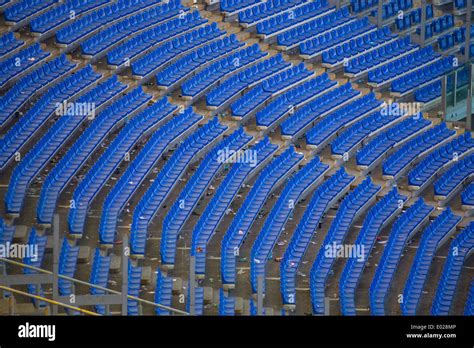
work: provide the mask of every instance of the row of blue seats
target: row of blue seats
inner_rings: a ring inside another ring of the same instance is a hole
[[[243,11],[238,14],[238,19],[240,23],[245,23],[250,25],[256,22],[263,20],[280,13],[294,8],[302,4],[308,2],[305,0],[270,0],[259,3],[258,5],[251,8]]]
[[[196,286],[194,290],[195,290],[195,295],[194,293],[195,298],[194,309],[194,314],[198,316],[199,316],[203,315],[204,309],[204,288],[202,287],[198,287]],[[191,311],[190,309],[191,301],[189,300],[187,302],[186,300],[186,310],[189,314]],[[191,296],[190,295],[190,287],[188,287],[188,300]]]
[[[254,147],[251,147],[246,150],[240,151],[243,157],[246,153],[253,154],[255,160],[253,163],[248,159],[243,158],[235,163],[229,171],[222,182],[195,226],[192,234],[191,255],[195,256],[195,273],[204,275],[206,264],[206,247],[214,234],[219,224],[222,220],[232,202],[251,173],[261,164],[276,152],[278,146],[270,143],[269,138],[265,137],[262,141],[258,142]]]
[[[186,14],[181,18],[175,18],[157,26],[147,30],[121,44],[107,53],[107,64],[119,66],[126,62],[130,62],[134,59],[153,47],[158,44],[162,44],[166,40],[176,37],[207,22],[207,19],[202,18],[197,10]],[[189,33],[196,37],[204,37],[207,32],[214,31],[217,24],[210,25],[196,31],[192,31]]]
[[[287,175],[303,160],[304,156],[296,151],[292,145],[287,150],[277,157],[262,170],[242,205],[236,214],[222,241],[221,248],[221,268],[222,284],[235,284],[236,280],[236,258],[239,254],[239,250],[243,243],[259,213],[270,194]]]
[[[364,96],[333,112],[324,118],[308,131],[305,136],[307,145],[314,147],[321,147],[334,136],[338,135],[341,128],[348,127],[355,122],[362,117],[381,106],[382,102],[376,99],[375,94],[372,92]],[[332,143],[333,153],[337,153],[333,150],[336,148],[336,142],[338,142],[339,146],[347,141],[347,139],[351,139],[351,135],[343,141],[339,141],[337,137]],[[362,122],[364,126],[369,125],[372,121]],[[378,128],[375,128],[371,131],[374,131]],[[391,117],[384,117],[389,119]]]
[[[43,34],[56,28],[70,21],[83,14],[107,3],[107,0],[72,0],[53,8],[50,10],[33,19],[30,23],[30,31],[33,33]]]
[[[363,140],[376,133],[381,129],[392,123],[402,116],[402,115],[391,114],[385,115],[380,112],[375,112],[365,118],[361,119],[345,130],[331,143],[331,152],[333,156],[342,157],[346,154],[349,154],[357,145],[361,144]],[[317,129],[317,125],[315,129]]]
[[[29,20],[31,16],[32,17],[37,13],[57,3],[59,0],[23,0],[6,9],[4,13],[5,22],[18,23],[22,21]]]
[[[132,220],[130,241],[131,247],[131,253],[135,255],[145,255],[145,250],[148,231],[148,226],[168,195],[184,173],[194,156],[221,136],[226,131],[228,127],[221,124],[215,118],[189,136],[178,148],[168,160],[151,185],[139,201],[134,211]]]
[[[382,4],[382,19],[385,20],[389,19],[397,15],[402,11],[406,11],[412,8],[413,8],[413,0],[391,0],[387,3]],[[371,16],[377,17],[378,9],[371,11]]]
[[[69,99],[82,93],[88,88],[101,78],[101,74],[95,72],[90,65],[88,65],[65,79],[60,83],[50,89],[37,101],[35,105],[26,112],[13,126],[0,141],[0,168],[3,168],[8,162],[40,128],[56,111],[57,105],[68,101]]]
[[[327,0],[315,0],[298,7],[289,12],[285,12],[258,23],[256,27],[257,34],[264,35],[271,35],[289,28],[327,12],[331,11],[335,7],[329,8]]]
[[[51,171],[46,178],[41,190],[37,210],[37,222],[45,224],[50,224],[52,220],[58,198],[61,193],[72,178],[90,157],[110,132],[128,116],[133,114],[151,100],[151,95],[144,93],[140,86],[115,102],[97,116],[89,125],[86,129]]]
[[[83,55],[94,56],[105,53],[116,44],[126,38],[130,38],[135,33],[153,26],[155,26],[168,19],[172,18],[178,14],[182,15],[187,8],[184,8],[180,1],[181,0],[171,0],[171,1],[124,19],[113,25],[108,27],[81,43],[81,51]]]
[[[330,79],[328,74],[324,73],[286,92],[268,104],[261,110],[256,113],[256,123],[258,126],[269,127],[279,121],[285,114],[293,112],[294,109],[310,101],[319,95],[336,86],[337,82]]]
[[[442,56],[435,52],[432,46],[429,46],[415,51],[373,70],[369,71],[368,76],[368,82],[379,84],[389,81],[417,69],[421,66],[428,64],[437,60]]]
[[[218,315],[221,316],[231,316],[235,315],[235,298],[230,296],[227,296],[222,289],[220,289],[219,296],[219,300]]]
[[[118,220],[127,203],[138,189],[149,173],[172,143],[184,135],[188,130],[193,128],[203,117],[194,113],[191,108],[186,108],[184,112],[173,118],[164,125],[154,132],[143,148],[134,160],[130,164],[106,197],[103,205],[102,214],[99,227],[100,244],[111,245],[114,243]]]
[[[203,159],[198,167],[165,217],[163,221],[160,250],[161,260],[161,264],[172,265],[175,263],[177,241],[184,225],[195,208],[208,187],[213,181],[221,167],[231,159],[227,155],[231,156],[234,153],[240,151],[252,140],[252,136],[245,133],[244,129],[241,127],[230,135],[219,142]],[[184,207],[182,202],[185,202]]]
[[[350,28],[359,28],[367,24],[367,20],[355,20],[350,15],[348,7],[345,7],[341,9],[318,18],[310,22],[309,22],[278,35],[277,40],[278,45],[285,46],[291,46],[307,40],[326,32],[330,31],[331,32],[335,30],[334,36],[341,36],[346,33],[347,33]],[[348,24],[342,25],[348,22]],[[355,23],[361,23],[358,25]]]
[[[466,27],[461,27],[461,28],[454,30],[454,31],[447,34],[439,37],[438,40],[438,45],[440,49],[440,50],[444,51],[449,49],[452,48],[457,45],[463,44],[465,43]],[[474,33],[474,29],[472,26],[471,28],[471,35],[473,35]]]
[[[391,229],[388,240],[383,252],[382,257],[378,265],[370,287],[370,307],[372,315],[385,315],[385,302],[393,279],[406,245],[410,239],[423,225],[429,218],[435,208],[424,203],[423,199],[420,198],[401,215],[394,223]]]
[[[350,5],[352,12],[357,13],[361,13],[366,11],[372,8],[378,4],[378,0],[350,0]]]
[[[459,281],[464,263],[467,257],[474,249],[474,221],[470,221],[472,222],[458,234],[451,244],[448,254],[438,286],[435,297],[433,301],[431,313],[434,315],[449,315],[454,301],[454,297]]]
[[[437,80],[436,82],[426,85],[418,89],[414,92],[415,101],[426,103],[438,98],[441,96],[441,81]],[[463,87],[467,85],[469,78],[467,69],[463,69],[456,72],[456,82],[457,88]],[[447,76],[447,90],[449,91],[453,90],[455,77],[452,73]]]
[[[239,73],[234,75],[222,82],[217,87],[212,89],[206,96],[206,105],[213,107],[218,107],[223,105],[239,93],[243,91],[251,85],[258,83],[262,81],[270,76],[291,66],[291,63],[285,61],[280,53],[249,67]]]
[[[291,216],[297,203],[303,198],[302,195],[317,184],[319,180],[323,180],[325,172],[329,169],[329,165],[325,164],[320,161],[319,157],[315,157],[301,169],[288,181],[279,197],[268,216],[251,249],[250,264],[251,268],[250,275],[250,279],[253,293],[257,292],[258,277],[263,277],[265,285],[265,269],[268,259],[271,258],[272,251],[285,227],[286,223]]]
[[[11,225],[8,225],[4,219],[0,218],[0,244],[5,245],[12,242],[15,232],[15,226]]]
[[[439,144],[444,142],[455,135],[456,131],[448,128],[446,123],[444,122],[430,129],[404,144],[402,147],[388,157],[382,164],[382,172],[384,176],[396,177],[402,173],[409,165],[413,163],[424,153],[434,148]]]
[[[35,256],[28,255],[23,258],[23,262],[27,265],[32,266],[37,268],[41,268],[43,261],[45,253],[46,246],[48,239],[47,235],[42,235],[34,228],[31,229],[28,239],[28,246],[32,246],[36,248]],[[41,285],[37,284],[27,284],[27,290],[29,294],[40,296],[44,296],[44,292]],[[31,300],[36,307],[46,307],[46,302],[36,299],[32,298]],[[24,268],[22,273],[29,275],[38,273],[38,271],[28,268]]]
[[[312,238],[316,233],[326,212],[337,202],[336,199],[347,189],[354,180],[355,176],[347,174],[343,166],[320,186],[316,189],[294,233],[283,257],[280,268],[281,288],[282,299],[284,304],[296,304],[296,276],[300,265]]]
[[[472,154],[461,160],[459,160],[442,175],[439,179],[434,182],[434,192],[435,196],[446,197],[450,195],[454,190],[462,184],[464,180],[470,178],[474,177],[474,154]]]
[[[464,155],[470,152],[474,149],[474,140],[471,136],[470,132],[466,132],[440,148],[431,153],[411,170],[408,175],[408,184],[413,187],[420,188],[429,182],[441,168],[446,167],[456,161]]]
[[[338,108],[343,104],[353,99],[361,94],[361,92],[352,88],[351,83],[347,83],[321,96],[298,110],[288,118],[282,122],[280,126],[282,135],[294,137],[312,123],[323,115]]]
[[[94,285],[103,287],[108,288],[109,271],[111,264],[111,255],[107,256],[100,248],[96,248],[94,254],[91,270],[89,282]],[[106,295],[105,290],[98,289],[91,286],[90,291],[91,295],[99,296]],[[107,314],[105,305],[101,304],[97,304],[95,307],[96,312],[102,315]]]
[[[223,12],[232,13],[243,9],[244,8],[251,6],[260,2],[260,0],[221,0],[219,4],[220,6],[220,10]]]
[[[132,262],[129,262],[128,267],[128,295],[131,296],[138,297],[140,292],[141,280],[143,271],[142,267],[135,266]],[[128,299],[127,315],[134,316],[141,314],[140,311],[138,301],[132,299]]]
[[[76,245],[71,241],[65,238],[63,240],[59,257],[59,268],[58,266],[59,274],[61,275],[73,278],[76,272],[77,264],[80,248],[78,245]],[[74,294],[74,283],[70,281],[63,278],[58,278],[58,284],[59,294],[62,296],[69,296]]]
[[[21,40],[16,38],[13,32],[9,32],[0,37],[0,58],[9,53],[24,45],[26,43],[25,42]]]
[[[400,304],[403,315],[416,315],[417,309],[429,271],[431,264],[436,252],[440,245],[455,229],[457,225],[461,220],[461,217],[454,215],[448,207],[424,230],[404,289],[403,296],[403,302]]]
[[[398,31],[403,31],[421,23],[422,12],[422,8],[418,8],[406,14],[401,17],[397,17],[395,23]],[[434,15],[433,8],[433,4],[427,4],[425,14],[426,12],[426,20],[432,19]]]
[[[374,184],[369,175],[365,180],[356,187],[343,201],[340,206],[325,238],[320,248],[315,261],[310,272],[310,291],[313,313],[318,314],[325,314],[325,299],[326,297],[325,292],[327,279],[332,273],[332,268],[337,258],[337,253],[334,248],[342,246],[351,226],[356,220],[359,215],[364,212],[369,203],[376,198],[376,194],[381,190],[381,186]],[[332,249],[332,253],[327,251]]]
[[[306,69],[304,63],[299,64],[270,77],[262,82],[262,83],[251,89],[240,98],[233,102],[230,107],[232,112],[232,115],[243,118],[253,110],[276,94],[289,88],[307,79],[315,73]]]
[[[395,187],[371,208],[364,220],[363,225],[355,242],[354,245],[361,249],[360,253],[356,252],[349,258],[342,273],[339,285],[340,298],[341,302],[341,311],[343,315],[356,315],[355,298],[355,292],[372,250],[375,244],[377,237],[386,223],[388,223],[401,209],[407,197],[400,194]]]
[[[145,109],[136,116],[128,120],[126,124],[100,157],[84,176],[74,192],[72,198],[74,202],[74,206],[70,208],[68,222],[70,234],[82,234],[84,230],[85,220],[90,206],[95,197],[125,158],[126,154],[129,154],[137,142],[151,129],[155,127],[167,117],[177,108],[168,102],[166,97],[159,100],[151,106]]]
[[[51,55],[51,53],[43,50],[42,49],[39,43],[35,43],[16,54],[4,61],[0,62],[0,87],[4,87],[6,83],[20,75],[26,71],[30,68],[40,63],[44,60]]]
[[[388,60],[391,60],[399,58],[414,50],[417,46],[411,43],[410,37],[406,37],[386,44],[350,60],[348,62],[344,67],[346,73],[355,74],[359,74],[372,69],[377,66],[384,63]]]
[[[234,34],[225,37],[216,41],[212,41],[213,38],[222,36],[222,33],[217,29],[219,31],[211,31],[210,37],[204,36],[203,40],[211,40],[212,42],[195,50],[193,50],[189,53],[175,61],[157,74],[156,79],[157,85],[169,88],[181,80],[190,75],[194,71],[198,71],[212,62],[216,60],[225,59],[230,54],[244,45],[244,43],[237,40]],[[164,64],[175,56],[171,51],[165,55],[170,57],[161,62],[163,55],[157,56],[158,64],[153,63],[153,70],[160,68]]]
[[[75,21],[63,28],[59,29],[56,33],[56,41],[61,44],[69,45],[80,41],[98,29],[108,24],[121,18],[124,18],[132,14],[139,12],[148,7],[153,6],[159,3],[159,0],[119,0],[110,5],[99,9]]]
[[[474,208],[474,183],[471,183],[462,193],[461,197],[463,206],[467,207]]]
[[[474,281],[472,281],[470,287],[469,293],[465,308],[464,315],[468,315],[470,316],[474,315]]]
[[[392,41],[398,36],[390,31],[389,27],[385,27],[372,31],[366,27],[361,27],[362,32],[370,31],[361,37],[359,31],[351,32],[347,34],[353,37],[357,36],[357,38],[348,40],[347,38],[343,37],[345,42],[334,47],[332,42],[330,42],[330,46],[322,45],[322,49],[326,49],[327,47],[332,46],[327,50],[323,51],[322,56],[322,62],[328,64],[334,65],[350,58],[354,56],[363,54],[366,52],[373,50],[380,45],[384,45],[390,41]],[[310,55],[321,50],[318,45],[312,45],[316,51],[312,50],[310,46],[310,42],[307,42],[303,49],[303,44],[301,47],[301,52]]]
[[[165,276],[158,268],[157,273],[155,292],[155,303],[159,304],[164,306],[171,307],[172,301],[173,279],[170,277]],[[159,307],[156,307],[155,311],[157,315],[163,316],[164,315],[170,315],[170,311]]]
[[[248,65],[256,62],[269,53],[261,51],[258,44],[254,44],[236,52],[215,62],[186,81],[181,85],[182,95],[188,97],[196,97],[219,80],[227,75],[240,70]]]
[[[454,27],[454,17],[452,14],[448,14],[441,17],[436,18],[432,21],[426,24],[425,35],[425,39],[428,39],[440,34]],[[417,30],[417,34],[420,35],[422,29],[418,27]]]
[[[31,97],[43,88],[51,84],[67,74],[75,68],[78,65],[69,61],[64,54],[51,61],[46,63],[21,79],[0,98],[0,125],[2,125],[8,121],[28,100]]]
[[[356,157],[358,166],[369,167],[375,163],[392,148],[406,141],[411,136],[428,127],[431,123],[431,121],[425,119],[419,114],[403,121],[385,131],[372,140],[358,152]]]
[[[66,143],[71,136],[90,115],[88,112],[78,114],[74,112],[69,112],[60,116],[58,120],[50,127],[42,137],[22,159],[20,163],[16,166],[11,175],[10,182],[5,199],[6,206],[14,212],[19,212],[21,208],[29,186],[51,159]],[[100,107],[107,103],[127,87],[120,83],[116,77],[112,77],[104,83],[99,85],[83,96],[77,99],[77,103],[89,103],[89,105],[96,103],[95,107]]]

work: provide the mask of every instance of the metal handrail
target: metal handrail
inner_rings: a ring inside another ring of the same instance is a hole
[[[178,314],[185,315],[190,315],[190,313],[178,309],[163,305],[137,297],[126,294],[128,299],[136,301],[156,307],[173,312]],[[84,285],[114,294],[118,295],[122,295],[121,292],[104,287],[86,282],[78,279],[59,274],[58,273],[58,278],[64,279],[76,283]],[[51,275],[54,273],[44,269],[29,265],[16,261],[4,258],[0,258],[0,262],[3,262],[30,269],[42,273]]]

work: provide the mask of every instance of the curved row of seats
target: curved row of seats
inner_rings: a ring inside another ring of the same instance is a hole
[[[58,0],[23,0],[10,7],[5,10],[4,15],[5,21],[8,23],[15,24],[21,22],[29,22],[34,16],[37,13],[44,10],[49,7],[54,5],[54,4],[58,3]]]
[[[474,249],[474,220],[458,234],[451,244],[443,270],[433,302],[431,313],[434,315],[449,315],[454,300],[454,296],[461,274],[463,265],[467,257],[471,254]]]
[[[39,43],[35,43],[0,63],[0,88],[5,86],[8,83],[19,77],[33,67],[43,62],[43,61],[52,54],[50,52],[44,51]]]
[[[243,42],[238,41],[236,36],[232,34],[216,41],[212,41],[204,46],[192,51],[174,62],[161,71],[156,76],[156,82],[158,86],[168,89],[190,76],[194,72],[199,72],[208,65],[217,62],[224,62],[230,54],[236,54],[235,51],[245,45]],[[205,41],[210,40],[214,37],[219,37],[223,34],[219,31],[212,31],[209,38],[204,37]],[[162,64],[168,62],[161,60],[154,70],[161,68]],[[160,59],[164,56],[160,55]]]
[[[314,72],[310,71],[306,69],[304,63],[300,63],[299,65],[294,66],[268,78],[261,83],[244,94],[241,97],[231,104],[230,108],[234,117],[244,119],[271,97],[283,92],[314,76]]]
[[[324,179],[324,175],[330,166],[321,162],[319,157],[315,157],[292,177],[285,186],[281,194],[268,216],[252,247],[250,264],[251,268],[250,273],[250,278],[252,290],[256,294],[257,288],[258,277],[265,279],[265,270],[266,264],[271,255],[273,249],[285,227],[287,221],[291,216],[296,205],[305,195],[311,188],[316,186]]]
[[[454,215],[448,207],[423,231],[422,237],[407,280],[403,294],[403,302],[400,304],[403,315],[416,315],[418,306],[428,274],[430,267],[436,251],[456,228],[457,224],[461,221],[461,217]]]
[[[85,222],[90,205],[95,197],[106,182],[112,175],[117,168],[123,161],[127,161],[126,157],[128,156],[135,145],[147,132],[156,127],[176,109],[176,106],[170,104],[166,98],[162,98],[153,105],[145,109],[136,116],[129,120],[112,142],[108,146],[104,153],[99,157],[95,163],[85,175],[73,193],[72,198],[74,205],[70,210],[68,220],[69,230],[71,234],[83,234]]]
[[[69,73],[76,68],[77,64],[69,61],[64,54],[51,61],[46,63],[21,79],[0,98],[0,125],[5,124],[30,98],[41,90],[52,85],[64,77]]]
[[[370,287],[370,307],[372,315],[385,315],[385,306],[387,295],[399,263],[407,243],[422,227],[429,218],[435,208],[424,203],[423,199],[420,198],[399,217],[395,222],[392,227],[387,244],[383,252],[382,257],[378,265]]]
[[[107,288],[108,286],[109,272],[111,264],[111,256],[107,256],[100,248],[96,248],[94,253],[94,257],[92,262],[91,271],[89,282],[95,285]],[[95,296],[102,295],[106,294],[105,290],[98,289],[91,286],[90,290],[90,294]],[[97,304],[95,307],[96,312],[102,315],[106,315],[106,309],[105,305],[101,304]]]
[[[184,112],[173,118],[164,125],[154,132],[143,148],[136,157],[130,164],[106,197],[103,205],[101,218],[99,228],[99,235],[100,243],[104,245],[112,245],[115,240],[115,236],[117,229],[117,222],[121,214],[127,203],[138,189],[152,169],[157,163],[161,157],[170,146],[180,140],[188,132],[194,128],[203,117],[194,113],[191,108],[187,108]]]
[[[344,8],[315,19],[302,25],[287,31],[277,36],[277,42],[279,46],[291,47],[297,45],[323,33],[335,31],[334,35],[341,36],[352,29],[356,30],[368,25],[368,21],[363,19],[359,20],[354,20],[354,18],[350,17],[349,9],[345,6]]]
[[[290,114],[300,107],[320,96],[322,94],[336,87],[338,83],[330,79],[328,74],[325,73],[310,80],[291,89],[280,96],[273,101],[269,103],[261,110],[256,113],[256,122],[257,126],[268,128],[282,121],[285,115],[289,113]]]
[[[208,244],[227,211],[230,205],[235,198],[242,186],[248,179],[250,174],[254,172],[276,152],[278,146],[270,143],[269,138],[265,137],[262,141],[258,142],[255,146],[240,152],[243,157],[241,160],[237,158],[235,163],[227,174],[195,226],[192,234],[191,255],[195,256],[195,273],[204,275],[206,264],[206,248]],[[245,153],[249,154],[249,158],[245,158]],[[249,159],[251,155],[253,160]]]
[[[360,96],[361,92],[352,88],[351,82],[345,84],[319,97],[295,112],[295,113],[281,123],[281,134],[285,136],[295,138],[299,136],[304,129],[311,125],[319,118],[333,110],[338,108]]]
[[[201,198],[223,165],[231,161],[231,156],[242,149],[254,138],[245,133],[242,127],[241,127],[217,144],[204,158],[192,176],[175,202],[171,207],[167,215],[164,217],[161,238],[160,250],[161,258],[161,263],[169,266],[173,266],[175,262],[177,241],[184,225]]]
[[[448,169],[439,179],[434,182],[434,190],[435,198],[446,198],[456,190],[462,184],[464,180],[468,180],[474,177],[474,153],[465,158],[456,162],[453,166]]]
[[[406,143],[383,162],[382,167],[382,172],[385,177],[394,178],[403,173],[404,171],[409,165],[414,163],[422,157],[424,153],[429,152],[448,140],[453,137],[456,133],[454,130],[448,128],[445,122],[442,123],[430,129],[411,140]]]
[[[59,104],[68,102],[86,91],[102,77],[102,75],[94,71],[90,65],[89,65],[66,78],[49,90],[36,102],[35,106],[27,111],[23,117],[10,128],[4,137],[0,142],[1,151],[0,156],[0,168],[4,168],[7,163],[11,160],[15,153],[19,152],[21,149],[42,126],[57,110]]]
[[[346,74],[355,75],[361,75],[379,66],[389,60],[397,59],[415,51],[417,48],[416,44],[411,43],[410,37],[405,37],[405,38],[390,42],[389,43],[357,57],[349,60],[348,63],[344,67]]]
[[[470,286],[469,295],[466,304],[464,315],[470,315],[470,316],[474,315],[474,281],[472,281]]]
[[[355,292],[374,244],[378,235],[387,223],[398,214],[408,197],[399,194],[397,188],[393,188],[390,192],[385,195],[380,201],[371,208],[364,220],[362,228],[354,244],[360,249],[360,253],[355,252],[358,255],[352,255],[348,260],[342,273],[339,285],[339,289],[341,302],[341,311],[343,315],[356,315],[355,296]]]
[[[306,0],[270,0],[268,1],[259,3],[258,5],[251,8],[243,11],[239,13],[238,18],[239,22],[244,23],[251,25],[262,20],[270,17],[285,11],[293,8],[301,4],[306,3]]]
[[[103,30],[81,43],[81,51],[83,55],[94,57],[100,54],[101,56],[116,44],[122,41],[126,38],[130,38],[135,33],[157,25],[179,14],[183,14],[187,8],[183,7],[180,0],[172,0],[168,2],[155,7],[123,20]]]
[[[471,183],[462,193],[461,197],[462,199],[462,205],[468,209],[472,209],[474,206],[474,183]]]
[[[218,81],[228,75],[236,72],[251,64],[255,63],[262,58],[268,55],[268,53],[261,51],[258,44],[254,44],[217,61],[196,74],[186,81],[181,84],[181,89],[183,97],[194,98],[201,94]]]
[[[107,64],[113,66],[120,66],[126,62],[130,63],[156,45],[160,45],[169,40],[187,33],[193,35],[193,38],[204,37],[209,33],[216,30],[217,24],[212,24],[203,28],[201,28],[197,31],[193,30],[208,22],[207,19],[202,18],[197,10],[186,14],[182,17],[172,19],[145,31],[133,37],[107,52]],[[189,35],[187,41],[189,41]]]
[[[345,40],[334,45],[331,41],[329,45],[322,45],[324,50],[318,48],[322,46],[318,41],[312,48],[309,42],[301,49],[301,53],[311,56],[321,51],[322,51],[322,63],[333,66],[345,61],[348,62],[349,58],[362,55],[377,49],[380,45],[385,45],[390,42],[394,41],[398,36],[390,31],[389,27],[385,27],[373,31],[364,27],[362,32],[365,33],[361,37],[359,33],[351,36],[357,38],[347,39],[343,38]]]
[[[170,307],[172,302],[173,278],[165,276],[158,268],[157,273],[155,292],[155,303]],[[155,307],[156,314],[161,316],[170,314],[171,313],[167,310],[159,307]]]
[[[259,3],[261,1],[259,0],[223,0],[219,2],[220,8],[220,10],[226,13],[233,13],[239,11],[239,12],[246,8]]]
[[[25,42],[21,40],[16,38],[13,32],[9,32],[0,37],[0,58],[4,58],[7,54],[10,54],[17,49],[22,46],[25,45]]]
[[[304,158],[302,154],[296,152],[292,145],[287,150],[277,157],[268,165],[264,168],[257,178],[254,184],[234,218],[222,241],[221,248],[221,268],[222,284],[228,286],[233,286],[236,281],[236,258],[239,254],[239,250],[250,230],[252,225],[261,209],[272,191],[276,189],[282,182],[285,177],[287,177]]]
[[[5,245],[12,242],[15,232],[15,227],[16,226],[7,224],[5,220],[1,218],[0,219],[0,244]]]
[[[235,315],[235,298],[233,297],[227,296],[222,289],[220,289],[219,298],[218,316],[231,316]]]
[[[63,240],[59,257],[59,274],[65,276],[73,278],[76,272],[77,264],[80,248],[71,241],[65,238]],[[59,294],[62,296],[68,296],[74,293],[74,283],[70,281],[63,278],[58,278],[58,284]]]
[[[357,122],[339,135],[331,144],[331,155],[336,158],[342,157],[347,154],[348,155],[352,153],[364,139],[370,138],[372,136],[388,125],[393,124],[403,115],[389,114],[385,116],[380,112],[376,112]]]
[[[131,296],[138,297],[140,292],[142,273],[143,272],[142,267],[135,266],[132,262],[129,262],[128,267],[128,295]],[[134,316],[141,314],[140,307],[138,301],[132,299],[128,299],[127,310],[127,315]]]
[[[85,163],[115,127],[124,122],[126,117],[131,117],[142,108],[151,100],[151,95],[144,93],[140,86],[115,102],[97,116],[66,153],[47,176],[41,190],[37,210],[37,221],[42,224],[50,224],[52,220],[58,198],[71,179]]]
[[[57,43],[67,46],[81,42],[99,29],[113,22],[139,12],[141,12],[146,8],[158,5],[161,2],[158,0],[119,0],[106,7],[102,7],[95,11],[82,17],[63,28],[59,29],[56,33],[56,39]]]
[[[307,207],[301,220],[292,237],[283,257],[280,268],[281,289],[282,299],[284,304],[295,304],[296,300],[296,277],[298,269],[300,265],[312,238],[316,234],[324,215],[337,201],[344,192],[350,188],[350,184],[354,182],[355,176],[346,173],[344,166],[330,177],[320,186],[316,189]]]
[[[362,214],[376,197],[377,193],[381,190],[381,186],[374,184],[369,176],[352,191],[348,195],[341,204],[317,255],[310,272],[310,291],[313,313],[318,314],[325,314],[326,309],[325,304],[325,295],[326,283],[336,259],[337,254],[332,248],[342,246],[351,226],[354,224],[360,214]],[[332,249],[334,252],[327,252]]]
[[[447,168],[454,163],[455,163],[464,156],[472,152],[474,148],[474,140],[469,132],[466,132],[449,143],[434,151],[424,159],[414,168],[408,173],[408,184],[413,188],[418,189],[431,182],[439,171],[443,168]]]
[[[79,127],[82,124],[93,115],[94,109],[85,108],[77,113],[74,111],[69,111],[65,114],[60,116],[58,120],[49,128],[43,136],[22,159],[12,172],[8,189],[5,198],[6,205],[10,211],[19,213],[26,195],[29,186],[56,153],[60,150]],[[112,77],[104,83],[99,85],[83,96],[78,99],[77,103],[86,104],[98,109],[108,103],[127,87],[120,83],[116,77]]]
[[[30,23],[30,31],[34,34],[43,34],[52,31],[65,24],[74,20],[79,16],[104,5],[109,2],[105,0],[72,0],[53,8],[50,10],[33,19]]]
[[[179,182],[179,180],[195,156],[204,149],[208,148],[211,144],[221,137],[228,127],[219,123],[216,117],[205,125],[190,135],[178,148],[168,160],[151,185],[139,201],[134,211],[132,220],[130,241],[131,247],[131,254],[136,255],[145,255],[146,242],[148,231],[148,226],[170,192]]]
[[[280,53],[256,64],[251,66],[220,83],[220,85],[212,89],[206,96],[206,103],[208,107],[214,108],[218,108],[224,105],[241,92],[253,85],[257,84],[275,74],[287,69],[292,64],[285,61]]]
[[[256,30],[257,34],[262,35],[266,37],[271,36],[286,30],[296,25],[327,12],[332,11],[333,8],[328,8],[328,0],[314,0],[292,10],[288,12],[284,12],[275,16],[258,23],[256,26]]]
[[[315,124],[315,126],[306,132],[305,137],[307,147],[316,149],[320,149],[334,137],[337,137],[331,142],[332,154],[344,154],[347,150],[343,152],[337,150],[343,144],[349,148],[353,147],[358,143],[353,137],[359,128],[371,127],[372,122],[387,124],[391,119],[390,115],[383,117],[378,113],[372,113],[377,109],[381,107],[382,102],[376,98],[372,92],[333,112]],[[364,137],[377,130],[380,126],[376,126],[367,133]],[[341,131],[347,127],[347,131]],[[352,146],[349,146],[349,141],[351,142]],[[353,131],[352,124],[355,129]]]
[[[389,150],[394,148],[408,140],[412,136],[416,134],[431,125],[431,121],[425,119],[419,115],[411,117],[399,123],[378,135],[359,151],[356,156],[356,161],[358,166],[364,168],[369,168],[374,165],[384,156],[386,156]]]

